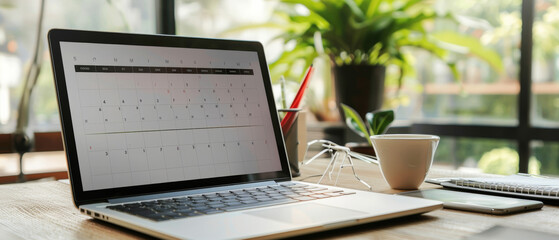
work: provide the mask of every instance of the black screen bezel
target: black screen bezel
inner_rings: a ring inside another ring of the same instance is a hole
[[[212,186],[264,181],[285,181],[291,179],[288,161],[276,107],[274,102],[270,78],[262,44],[258,42],[248,41],[216,39],[196,38],[165,35],[155,35],[120,33],[59,29],[51,29],[48,34],[48,39],[55,84],[58,101],[63,140],[67,159],[69,175],[73,194],[74,202],[77,206],[84,204],[106,201],[108,199],[158,193],[188,190]],[[65,75],[60,46],[60,42],[70,42],[131,45],[168,47],[250,51],[257,53],[264,83],[276,141],[282,169],[281,171],[192,180],[155,184],[88,191],[83,190],[73,127],[72,123]]]

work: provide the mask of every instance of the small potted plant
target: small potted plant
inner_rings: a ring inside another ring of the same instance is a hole
[[[341,107],[344,113],[346,125],[354,132],[360,136],[366,139],[368,144],[348,143],[347,146],[353,151],[366,154],[373,156],[375,155],[373,146],[369,136],[384,134],[394,119],[394,114],[393,110],[379,110],[366,113],[365,117],[366,123],[361,118],[357,111],[345,104],[341,103]]]

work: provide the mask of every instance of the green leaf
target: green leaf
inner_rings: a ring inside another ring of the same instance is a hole
[[[502,63],[501,58],[498,53],[491,49],[485,47],[481,44],[477,38],[469,36],[462,35],[454,32],[446,31],[433,34],[432,35],[434,38],[440,41],[460,46],[468,48],[469,53],[485,61],[490,64],[490,66],[500,73],[504,72],[504,68]]]
[[[371,129],[373,133],[370,135],[377,135],[382,134],[387,130],[389,125],[393,122],[394,118],[394,114],[393,110],[384,110],[380,111],[370,112],[366,114],[366,118],[370,128]]]
[[[427,37],[423,36],[422,38],[415,39],[408,37],[403,37],[398,41],[398,45],[405,46],[411,46],[419,48],[425,50],[429,52],[434,56],[440,59],[445,62],[450,69],[456,81],[460,80],[460,74],[456,66],[456,63],[450,61],[447,58],[449,51],[445,48],[448,46],[441,46],[440,41],[432,41],[434,40],[429,41]],[[458,48],[454,45],[454,52],[458,52]],[[407,63],[404,58],[402,62],[403,64]],[[399,84],[402,83],[400,78]]]
[[[320,1],[308,0],[281,0],[281,2],[291,4],[300,4],[306,7],[311,11],[318,11],[323,10],[325,6],[323,5],[325,4]]]
[[[354,0],[345,0],[345,2],[349,8],[350,8],[354,15],[358,16],[360,19],[364,19],[365,17],[365,15],[359,7]]]
[[[411,46],[426,50],[430,52],[444,61],[447,61],[448,50],[444,48],[443,48],[432,41],[429,41],[427,37],[423,35],[421,38],[414,38],[409,36],[413,33],[410,32],[402,31],[400,32],[404,32],[407,33],[401,36],[400,35],[400,39],[398,39],[397,44],[401,46]]]
[[[271,77],[273,81],[279,80],[279,76],[290,76],[289,71],[290,72],[294,63],[298,61],[304,61],[304,67],[309,66],[318,55],[318,54],[312,46],[300,44],[291,51],[286,51],[282,53],[278,59],[269,65],[271,72],[272,76]],[[301,72],[299,76],[292,76],[296,79],[301,79],[304,72]],[[286,68],[282,67],[279,69],[284,69],[284,71],[274,71],[280,66],[286,66]]]
[[[409,65],[404,55],[399,52],[396,53],[392,55],[394,55],[390,62],[399,68],[399,73],[397,81],[398,85],[398,89],[400,89],[402,87],[403,83],[403,77],[404,79],[406,69],[410,66]]]
[[[405,5],[404,5],[399,9],[397,10],[405,10],[410,8],[414,6],[419,3],[423,2],[423,0],[409,0],[411,1],[407,1]]]
[[[381,2],[381,0],[371,0],[367,8],[366,15],[369,18],[373,17],[374,15],[378,14],[377,11],[379,6]]]
[[[366,138],[369,144],[372,145],[370,138],[369,132],[367,130],[366,126],[361,118],[357,112],[352,108],[342,103],[340,104],[344,112],[346,124],[350,129],[362,137]]]

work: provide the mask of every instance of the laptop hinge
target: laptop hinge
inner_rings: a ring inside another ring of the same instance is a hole
[[[115,204],[127,202],[144,201],[156,199],[175,197],[190,195],[207,193],[225,191],[246,188],[263,187],[261,186],[277,185],[276,181],[265,181],[263,182],[249,183],[243,184],[231,185],[200,189],[172,192],[156,194],[152,194],[139,196],[128,197],[116,198],[108,199],[107,201],[112,204]]]
[[[286,178],[276,179],[275,182],[278,183],[293,181],[293,179],[289,177]]]

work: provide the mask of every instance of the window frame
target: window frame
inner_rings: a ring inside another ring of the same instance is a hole
[[[467,124],[443,124],[413,123],[408,127],[393,127],[396,132],[421,133],[426,133],[452,137],[459,137],[482,138],[513,140],[517,143],[519,158],[519,173],[528,173],[528,165],[531,154],[530,142],[534,140],[556,141],[559,134],[559,129],[555,128],[551,128],[535,127],[531,125],[531,118],[532,78],[533,27],[535,16],[535,0],[523,0],[521,7],[521,17],[522,23],[519,67],[520,67],[519,79],[520,91],[518,97],[518,114],[517,118],[518,122],[518,126],[498,126]]]

